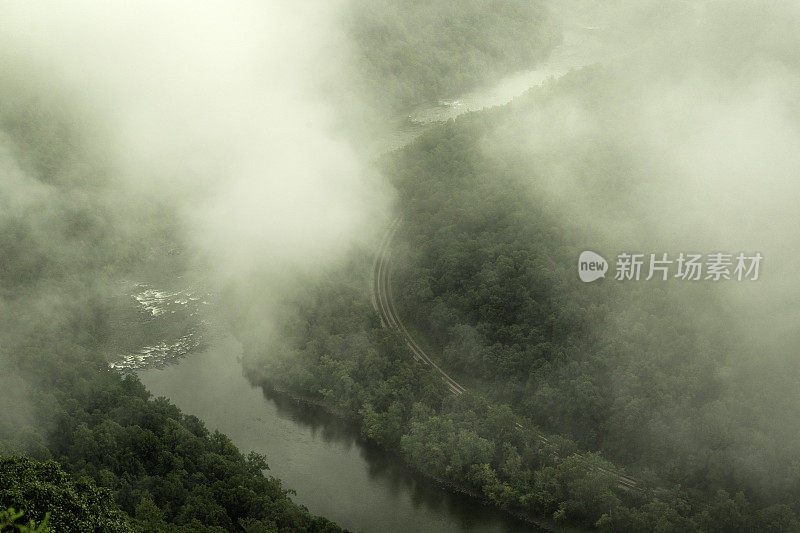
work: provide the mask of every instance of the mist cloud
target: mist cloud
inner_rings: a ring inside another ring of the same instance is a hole
[[[102,3],[4,2],[0,8],[0,46],[7,51],[3,60],[19,74],[36,81],[37,90],[68,95],[87,115],[87,121],[97,121],[110,135],[96,140],[113,152],[122,190],[133,202],[151,199],[173,205],[183,216],[189,244],[224,278],[235,277],[254,268],[290,270],[336,258],[351,242],[369,234],[370,219],[384,209],[386,193],[358,151],[357,140],[340,129],[347,111],[339,97],[346,92],[349,43],[338,21],[343,2],[216,2],[109,2]]]

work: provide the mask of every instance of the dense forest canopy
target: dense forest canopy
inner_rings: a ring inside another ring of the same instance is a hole
[[[76,482],[54,461],[41,462],[13,456],[0,456],[0,505],[7,509],[7,523],[0,517],[0,530],[12,529],[12,524],[18,527],[33,524],[32,530],[51,528],[56,531],[94,531],[127,532],[132,531],[129,517],[119,509],[107,490],[98,489],[91,479],[85,478]],[[25,509],[20,517],[18,509]]]

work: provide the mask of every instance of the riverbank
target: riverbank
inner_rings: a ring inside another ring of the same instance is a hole
[[[257,370],[244,367],[245,375],[251,382],[263,389],[266,395],[279,395],[299,406],[308,407],[319,410],[327,415],[336,417],[350,425],[358,433],[365,443],[378,447],[384,452],[392,455],[413,473],[434,483],[443,490],[473,499],[483,507],[490,508],[509,515],[529,526],[535,527],[542,531],[557,533],[578,533],[588,531],[576,526],[560,524],[554,520],[500,507],[487,500],[483,494],[449,480],[434,475],[420,468],[397,451],[384,449],[364,435],[361,429],[361,421],[356,417],[350,415],[318,399],[307,396],[277,385],[267,377],[263,375],[259,376],[254,374]]]
[[[209,349],[196,353],[162,369],[150,368],[137,371],[140,380],[154,396],[165,396],[185,413],[199,417],[211,431],[220,430],[244,453],[254,451],[266,456],[271,474],[297,493],[291,498],[317,515],[325,515],[351,531],[390,533],[522,533],[537,529],[493,507],[476,505],[476,499],[444,489],[429,479],[412,471],[394,455],[363,439],[357,426],[343,417],[314,406],[301,404],[280,393],[266,394],[263,388],[252,384],[243,374],[239,359],[242,352],[240,343],[230,335],[214,339]]]

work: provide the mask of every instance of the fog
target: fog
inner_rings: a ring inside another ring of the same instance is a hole
[[[181,214],[189,247],[223,279],[239,276],[256,267],[275,273],[336,260],[352,241],[370,237],[369,222],[386,209],[386,191],[341,125],[346,109],[339,95],[351,75],[346,71],[348,43],[338,19],[344,2],[236,2],[150,2],[133,4],[122,2],[84,2],[56,7],[50,2],[4,2],[0,22],[0,39],[5,63],[15,69],[18,76],[38,81],[28,88],[47,98],[54,94],[76,106],[96,131],[94,138],[107,148],[116,172],[116,190],[132,202],[164,202]]]
[[[609,371],[615,401],[632,403],[628,369],[664,368],[658,335],[700,338],[708,353],[684,355],[688,373],[708,371],[711,400],[679,397],[644,434],[664,450],[703,448],[688,459],[735,472],[694,483],[710,491],[718,479],[753,491],[759,504],[773,501],[796,480],[773,473],[795,463],[800,425],[800,363],[797,358],[800,243],[800,8],[796,2],[705,1],[701,2],[572,1],[550,6],[558,22],[545,10],[528,54],[473,32],[456,43],[480,42],[451,65],[450,41],[419,57],[402,47],[423,41],[412,22],[381,19],[382,7],[367,13],[378,21],[357,36],[353,0],[197,2],[173,1],[56,3],[7,0],[0,4],[0,224],[4,280],[0,277],[0,345],[18,349],[36,367],[36,340],[60,337],[55,353],[108,339],[83,323],[101,322],[91,305],[119,294],[119,283],[154,278],[176,284],[197,283],[223,299],[239,338],[252,336],[258,349],[285,311],[284,300],[373,252],[395,212],[397,195],[375,160],[406,121],[408,101],[423,109],[466,86],[479,91],[502,78],[496,57],[515,56],[506,74],[529,69],[555,48],[557,30],[593,35],[587,57],[603,59],[522,94],[476,143],[482,164],[515,162],[525,169],[532,203],[553,217],[554,225],[612,261],[618,253],[761,253],[764,257],[757,282],[681,283],[623,286],[613,296],[611,319],[590,333],[631,341],[620,348],[620,366]],[[27,399],[34,387],[0,359],[0,390],[12,392],[0,401],[0,409],[15,413],[0,425],[0,435],[34,422],[37,407]],[[324,309],[310,316],[329,327],[368,328],[342,275],[340,287],[309,298]],[[368,331],[355,341],[314,323],[296,329],[335,337],[327,351],[378,353]],[[413,166],[414,171],[456,172],[465,157],[416,146],[443,166]],[[359,67],[371,39],[386,46],[387,59],[367,75]],[[654,406],[661,388],[676,390],[672,375],[652,374]],[[424,72],[414,84],[431,83],[415,93],[407,88],[408,63]],[[456,18],[444,3],[434,19],[443,27]],[[401,406],[403,425],[428,415]],[[432,132],[441,139],[465,123],[457,121]],[[584,289],[603,295],[611,279]],[[291,369],[315,386],[306,367]],[[400,45],[385,43],[392,28]],[[425,76],[454,78],[438,85]],[[465,75],[472,68],[491,80]],[[476,328],[472,346],[483,347]],[[386,71],[399,78],[382,83]]]

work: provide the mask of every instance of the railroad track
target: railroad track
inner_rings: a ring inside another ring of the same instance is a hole
[[[439,375],[451,392],[456,395],[461,395],[465,393],[466,389],[440,368],[424,350],[417,343],[405,327],[395,308],[391,294],[391,241],[402,223],[402,218],[397,218],[393,222],[378,249],[374,263],[370,282],[372,304],[381,321],[382,327],[399,331],[414,358],[430,368]],[[617,476],[619,487],[629,490],[638,489],[638,482],[634,479],[618,472],[600,467],[595,467],[597,471]],[[552,444],[544,435],[537,433],[538,440],[546,444]],[[520,430],[526,429],[521,424],[515,423],[516,428]]]
[[[372,298],[373,306],[378,314],[384,327],[400,331],[408,348],[416,359],[436,371],[446,384],[451,392],[457,395],[463,394],[466,389],[458,383],[438,366],[422,349],[408,332],[397,313],[391,297],[390,256],[390,243],[400,224],[401,219],[396,219],[385,237],[377,254],[373,270],[372,289]]]

